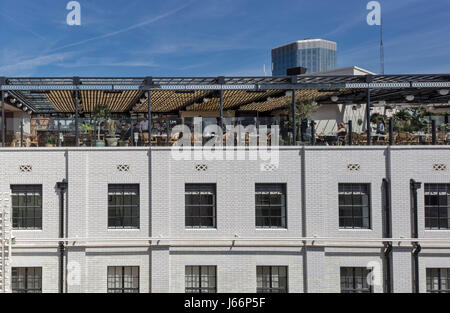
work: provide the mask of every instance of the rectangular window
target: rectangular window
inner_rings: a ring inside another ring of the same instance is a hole
[[[13,215],[12,218],[13,228],[21,230],[38,230],[42,229],[42,185],[11,185],[12,211]]]
[[[288,293],[287,281],[288,282],[288,266],[257,266],[257,293]]]
[[[139,266],[111,266],[107,268],[107,293],[139,293]]]
[[[216,228],[216,184],[185,184],[185,226],[188,228]]]
[[[339,184],[339,227],[345,229],[370,229],[370,184]]]
[[[261,228],[286,228],[287,223],[286,204],[286,184],[256,184],[255,187],[256,220],[256,227]]]
[[[425,184],[425,228],[430,230],[450,229],[450,184]]]
[[[216,293],[216,266],[185,266],[185,293]]]
[[[450,293],[450,268],[426,268],[427,291],[429,293]]]
[[[12,267],[12,293],[42,293],[42,267]]]
[[[135,184],[127,184],[123,185],[115,184],[110,184],[108,187],[108,228],[117,229],[139,229],[140,206],[139,193],[139,185]]]
[[[372,289],[371,285],[369,285],[368,281],[368,277],[371,272],[371,270],[364,267],[341,267],[340,272],[341,289],[341,293],[372,293]]]

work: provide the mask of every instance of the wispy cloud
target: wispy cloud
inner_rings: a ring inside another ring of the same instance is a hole
[[[11,52],[11,56],[6,58],[9,60],[7,65],[0,66],[0,71],[2,74],[10,76],[15,75],[22,75],[25,73],[32,73],[35,69],[39,67],[54,64],[66,60],[75,54],[70,52],[61,53],[57,53],[45,55],[27,59],[22,58],[18,58],[14,52]]]
[[[38,33],[32,29],[28,27],[27,27],[23,24],[16,21],[16,19],[12,18],[10,13],[8,12],[4,13],[0,12],[0,16],[1,16],[6,19],[11,23],[12,23],[24,31],[29,33],[41,40],[46,40],[46,38]]]
[[[69,44],[49,50],[49,52],[53,52],[61,50],[72,47],[78,46],[89,42],[96,41],[118,35],[136,29],[143,27],[161,20],[173,15],[177,13],[191,5],[194,1],[189,1],[189,2],[177,8],[164,13],[153,17],[144,21],[127,27],[122,29],[111,32],[101,35],[93,37],[73,43]]]
[[[94,67],[157,67],[157,64],[150,60],[128,59],[125,61],[120,60],[116,58],[94,57],[88,58],[80,58],[73,62],[64,62],[56,63],[55,65],[66,68]]]

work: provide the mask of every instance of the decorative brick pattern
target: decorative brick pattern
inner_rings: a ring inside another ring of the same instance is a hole
[[[120,172],[128,172],[130,169],[130,165],[124,164],[119,164],[121,165],[117,165],[117,170]]]
[[[32,172],[32,165],[20,165],[19,168],[20,172],[25,172],[23,173]]]
[[[349,171],[360,171],[361,167],[360,164],[348,164],[347,167]]]
[[[270,163],[266,163],[262,166],[263,170],[264,171],[269,172],[274,171],[278,169],[278,166],[275,164]]]
[[[196,164],[195,166],[195,170],[199,172],[204,172],[208,170],[208,166],[205,164]]]
[[[447,169],[447,168],[446,164],[433,164],[433,170],[436,171],[446,171]]]

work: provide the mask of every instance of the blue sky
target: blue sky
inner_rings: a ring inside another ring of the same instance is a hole
[[[67,26],[66,21],[68,0],[0,0],[1,37],[0,52],[0,76],[215,76],[264,75],[264,63],[269,70],[271,48],[292,41],[307,38],[321,38],[336,41],[338,45],[338,67],[356,65],[379,73],[379,27],[367,25],[366,20],[368,0],[294,0],[79,0],[81,7],[81,26]],[[408,73],[450,73],[450,0],[381,0],[384,29],[385,57],[385,70],[387,74]]]

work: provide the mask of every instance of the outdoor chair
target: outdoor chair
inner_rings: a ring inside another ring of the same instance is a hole
[[[174,145],[176,141],[177,142],[178,141],[180,137],[180,133],[175,133],[177,134],[172,135],[169,140],[169,145]]]
[[[141,134],[141,139],[144,145],[144,146],[148,146],[149,144],[149,133],[147,132],[145,132]]]
[[[388,139],[388,136],[384,137],[375,137],[375,144],[378,145],[385,145]]]
[[[413,134],[407,133],[408,139],[407,143],[411,145],[419,145],[420,143],[420,137],[416,136],[411,135]]]
[[[437,144],[440,145],[446,145],[447,143],[447,132],[443,131],[441,131],[437,133]]]
[[[367,134],[365,133],[363,133],[359,135],[358,145],[366,145],[367,143]]]
[[[358,145],[359,143],[359,137],[360,137],[358,133],[354,132],[352,132],[352,145]]]
[[[408,141],[409,139],[408,134],[403,132],[399,132],[396,139],[395,144],[400,145],[408,145]]]
[[[21,133],[20,132],[16,132],[14,135],[14,136],[11,141],[11,147],[20,147],[21,145]],[[26,146],[24,145],[22,145],[22,146]]]

